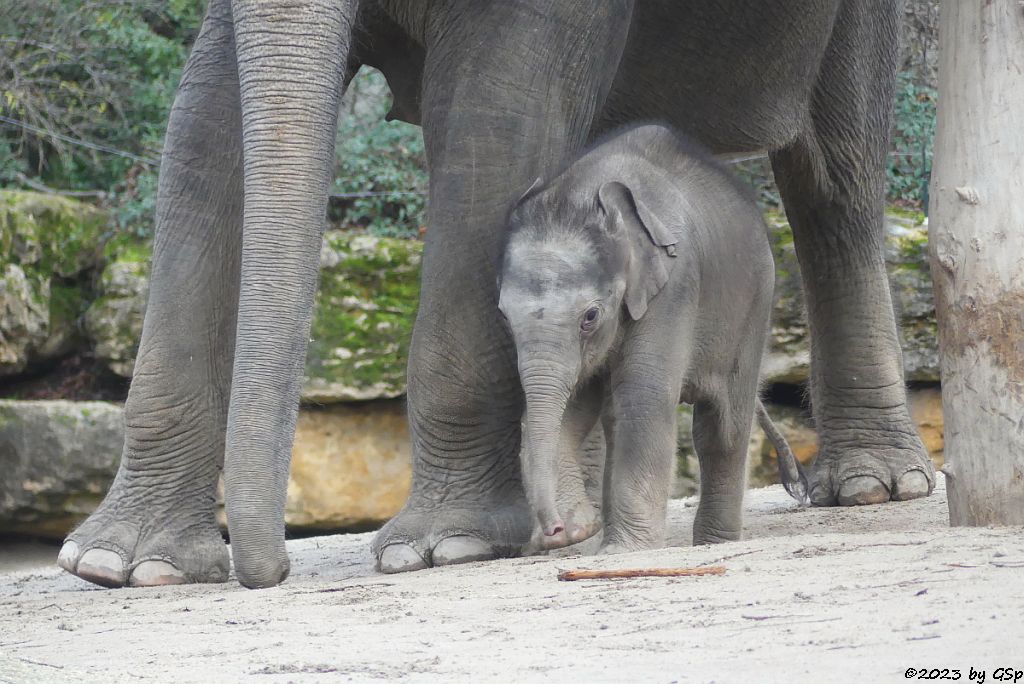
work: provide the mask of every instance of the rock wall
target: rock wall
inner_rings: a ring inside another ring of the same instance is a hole
[[[356,529],[376,526],[393,516],[405,503],[411,482],[410,444],[404,399],[368,403],[338,404],[318,409],[307,408],[299,412],[293,451],[285,515],[288,527],[312,530]]]
[[[927,227],[921,224],[922,215],[892,213],[887,216],[888,226],[886,253],[891,289],[903,351],[905,376],[908,381],[939,383],[936,322],[927,253]],[[808,330],[799,269],[791,230],[783,214],[769,213],[766,218],[772,230],[772,245],[776,263],[776,280],[772,335],[762,367],[762,375],[766,383],[801,384],[807,382],[809,366]]]
[[[302,393],[303,401],[325,404],[397,397],[405,394],[405,379],[409,342],[419,296],[419,269],[422,246],[420,242],[327,231],[321,253],[321,274],[306,363]]]
[[[59,539],[97,507],[117,472],[123,443],[123,411],[120,405],[108,402],[18,401],[0,400],[0,533],[22,533]],[[342,404],[299,412],[285,512],[288,529],[310,531],[366,529],[381,524],[397,512],[406,499],[411,481],[409,443],[404,403],[401,399],[361,404]],[[221,499],[219,515],[224,523]]]
[[[24,402],[0,400],[0,533],[16,532],[59,538],[93,510],[100,502],[115,474],[123,443],[123,418],[120,406],[105,402],[30,401]]]
[[[101,239],[107,224],[106,217],[102,212],[72,200],[29,192],[0,191],[0,379],[28,371],[66,354],[82,342],[77,322],[92,297],[91,275],[100,261]]]

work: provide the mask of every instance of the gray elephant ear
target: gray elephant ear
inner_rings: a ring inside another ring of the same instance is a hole
[[[675,256],[676,237],[659,217],[640,201],[628,187],[622,183],[613,181],[603,184],[598,190],[598,201],[607,218],[607,230],[628,249],[629,256],[626,268],[626,290],[623,298],[632,320],[639,320],[647,310],[650,301],[667,283],[671,266],[671,258]]]

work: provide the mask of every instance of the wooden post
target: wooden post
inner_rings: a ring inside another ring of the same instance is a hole
[[[931,183],[930,250],[939,328],[948,499],[951,525],[1024,524],[1024,5],[1018,0],[946,0],[942,3],[939,36],[939,92],[934,164]]]

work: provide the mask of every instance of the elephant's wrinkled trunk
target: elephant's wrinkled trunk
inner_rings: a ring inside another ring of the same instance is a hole
[[[545,536],[554,536],[564,530],[564,524],[556,502],[560,455],[558,449],[563,417],[575,379],[571,369],[554,362],[529,361],[520,365],[520,373],[526,399],[521,461],[524,485],[529,502]]]
[[[319,256],[332,166],[335,130],[358,0],[234,0],[232,6],[241,98],[244,165],[244,216],[241,273],[235,354],[225,453],[225,499],[235,567],[240,582],[247,587],[268,587],[283,580],[288,571],[283,518],[290,455],[319,267]]]

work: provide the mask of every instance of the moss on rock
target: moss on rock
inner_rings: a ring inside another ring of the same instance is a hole
[[[19,264],[7,263],[0,269],[0,375],[12,374],[24,370],[35,351],[45,343],[49,330],[49,317],[47,313],[49,294],[49,281],[29,278]]]
[[[926,228],[919,226],[908,227],[896,225],[887,240],[887,257],[894,308],[899,322],[904,356],[904,367],[906,379],[910,381],[939,381],[939,365],[937,339],[938,332],[935,315],[931,276],[927,251],[928,235]]]
[[[23,372],[34,363],[56,357],[69,351],[78,339],[77,321],[84,311],[90,296],[90,271],[99,261],[101,243],[107,224],[107,214],[95,208],[67,198],[30,192],[2,190],[0,194],[0,275],[3,280],[0,290],[0,376]]]
[[[422,247],[420,242],[333,232],[326,234],[321,255],[321,275],[313,321],[302,395],[306,402],[326,403],[400,396],[405,392],[405,374],[411,330],[419,295],[419,269]]]
[[[68,198],[31,192],[3,190],[0,194],[0,244],[10,248],[4,250],[9,261],[24,266],[33,266],[40,271],[66,278],[70,278],[95,265],[99,257],[102,238],[108,224],[106,213],[91,206]]]
[[[887,215],[886,253],[890,284],[904,353],[904,370],[908,380],[938,382],[937,332],[927,251],[927,229],[920,225],[924,218],[918,213],[896,211]],[[772,321],[772,336],[763,366],[763,375],[768,382],[799,384],[806,381],[809,371],[808,329],[798,263],[791,229],[783,213],[770,211],[765,218],[771,230],[771,242],[776,264],[776,280],[775,305]]]
[[[421,242],[329,231],[322,247],[320,287],[316,300],[302,394],[304,402],[329,403],[401,396],[405,391],[405,370],[411,329],[418,299]],[[102,249],[107,262],[97,282],[96,295],[84,317],[85,326],[97,357],[102,359],[114,373],[130,378],[142,328],[149,282],[150,245],[118,237]]]
[[[772,319],[771,337],[767,353],[763,362],[762,374],[772,382],[791,383],[800,383],[807,377],[809,370],[808,330],[799,267],[791,228],[782,212],[769,211],[764,215],[770,230],[770,242],[776,267],[775,301]]]
[[[97,356],[116,374],[127,378],[131,377],[141,335],[149,286],[149,260],[150,248],[148,244],[136,243],[129,248],[113,252],[99,279],[97,298],[93,301],[85,315],[85,325]]]

